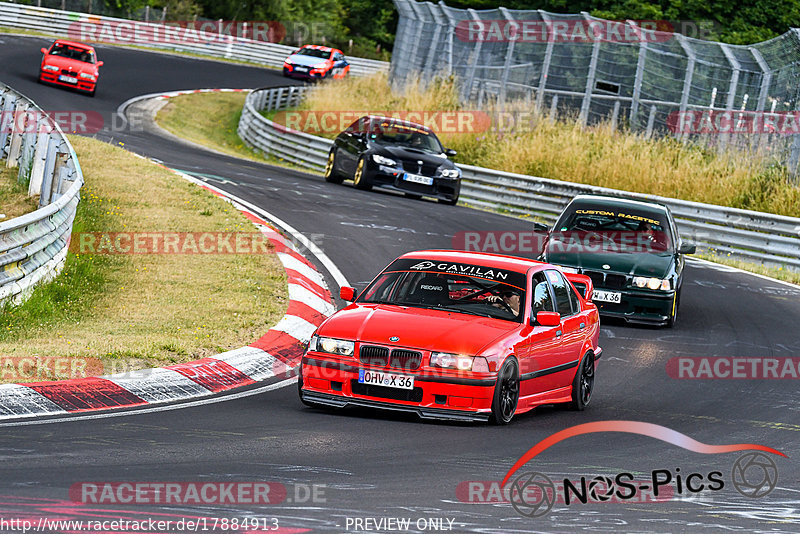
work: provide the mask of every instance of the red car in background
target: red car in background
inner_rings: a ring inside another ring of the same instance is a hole
[[[584,275],[563,273],[555,266],[533,260],[484,253],[427,250],[405,254],[386,267],[357,298],[352,288],[341,288],[341,298],[353,302],[324,321],[313,335],[300,367],[299,394],[306,405],[335,407],[360,406],[413,412],[424,418],[508,423],[513,416],[543,404],[568,403],[580,411],[589,403],[593,391],[596,362],[600,355],[598,310],[591,301],[592,281]]]
[[[47,83],[74,88],[94,96],[99,75],[99,67],[103,65],[103,61],[97,61],[96,52],[92,46],[76,42],[64,40],[57,40],[48,48],[42,48],[41,51],[44,55],[40,66],[39,81],[43,83]]]
[[[343,53],[339,50],[324,46],[312,45],[305,45],[286,58],[283,67],[283,76],[302,79],[319,80],[333,78],[340,79],[345,77],[351,68]]]

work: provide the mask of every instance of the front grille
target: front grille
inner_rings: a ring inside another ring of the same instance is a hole
[[[404,171],[414,174],[418,174],[426,176],[435,176],[438,166],[437,164],[431,164],[423,162],[421,166],[416,162],[420,160],[401,159],[402,166]]]
[[[586,270],[581,273],[587,276],[592,280],[594,286],[599,288],[618,289],[622,289],[626,287],[627,283],[627,276],[625,275],[609,273],[605,273],[596,271],[588,271]]]
[[[359,352],[360,360],[364,364],[383,367],[387,366],[389,359],[389,349],[386,347],[362,345]]]
[[[372,397],[380,398],[413,402],[421,402],[423,395],[423,390],[419,387],[409,390],[385,387],[369,384],[362,384],[355,379],[351,381],[351,390],[353,394]]]
[[[419,368],[422,360],[422,355],[420,352],[401,349],[395,349],[391,351],[390,363],[390,367],[403,369],[411,371]]]
[[[74,72],[69,69],[63,69],[62,68],[61,73],[67,75],[74,77],[77,77],[77,72]]]

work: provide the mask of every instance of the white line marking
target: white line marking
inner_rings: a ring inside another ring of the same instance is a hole
[[[317,285],[327,289],[327,287],[321,274],[296,258],[288,254],[278,252],[277,254],[284,267],[296,271],[310,280]]]
[[[271,330],[284,332],[302,342],[308,341],[316,330],[317,326],[300,317],[292,315],[285,315]]]
[[[776,283],[784,285],[792,288],[797,289],[800,285],[780,280],[764,275],[747,271],[734,267],[723,265],[726,269],[732,270],[726,272],[736,272],[752,276]],[[713,268],[721,264],[698,258],[687,258],[687,262],[692,263],[700,263]]]
[[[297,381],[296,376],[282,381],[255,389],[223,396],[216,398],[196,400],[181,404],[138,409],[124,412],[114,411],[82,416],[66,417],[44,420],[37,420],[18,422],[0,423],[0,427],[34,425],[96,419],[134,415],[174,410],[217,403],[255,395],[281,388],[289,385]]]

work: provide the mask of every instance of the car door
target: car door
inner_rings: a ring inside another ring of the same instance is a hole
[[[544,274],[540,272],[532,275],[529,286],[531,290],[531,330],[517,351],[520,362],[520,397],[525,397],[553,389],[550,370],[560,362],[561,340],[561,326],[542,326],[535,322],[536,314],[540,311],[556,311],[552,289]]]
[[[341,135],[341,140],[340,149],[336,155],[340,160],[339,168],[347,175],[352,176],[355,172],[357,162],[360,155],[361,147],[367,129],[368,121],[368,117],[362,117],[349,126]]]
[[[582,356],[581,352],[587,326],[587,320],[585,314],[581,313],[579,302],[572,286],[558,270],[550,269],[545,272],[554,292],[556,308],[561,317],[562,333],[559,351],[558,371],[553,373],[554,387],[563,387],[571,384],[577,367]]]

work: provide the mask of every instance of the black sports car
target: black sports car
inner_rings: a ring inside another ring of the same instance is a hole
[[[580,273],[590,277],[594,287],[592,298],[602,316],[618,317],[628,322],[674,325],[677,316],[683,279],[684,255],[695,253],[696,246],[682,241],[669,208],[661,204],[594,195],[581,195],[574,198],[564,210],[548,234],[541,259],[561,266],[563,271]]]
[[[459,198],[461,171],[448,157],[456,155],[455,151],[444,148],[434,133],[427,127],[398,119],[375,116],[363,116],[337,136],[328,157],[324,178],[329,182],[340,183],[346,179],[352,179],[358,189],[370,190],[373,186],[404,193],[412,198],[433,197],[446,204],[456,204]]]

